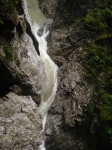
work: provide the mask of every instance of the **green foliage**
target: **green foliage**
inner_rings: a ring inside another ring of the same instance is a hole
[[[0,7],[1,5],[0,10],[1,8],[0,13],[0,23],[3,24],[4,24],[3,18],[4,19],[11,17],[10,16],[10,14],[15,14],[15,11],[18,10],[19,12],[18,8],[18,4],[22,3],[21,2],[21,0],[15,0],[17,1],[13,0],[1,0],[0,3]]]
[[[79,18],[74,19],[75,23],[76,22],[80,20],[82,19]]]
[[[95,116],[96,114],[93,106],[90,107],[90,112],[92,116]]]
[[[93,113],[94,109],[93,107],[90,107],[90,112]]]
[[[99,6],[91,11],[83,20],[87,31],[86,32],[87,38],[85,41],[86,43],[85,48],[88,52],[88,56],[84,65],[84,66],[88,73],[87,79],[91,82],[94,82],[96,86],[96,91],[94,95],[94,100],[98,101],[96,102],[97,106],[99,109],[97,113],[97,115],[99,111],[99,116],[101,123],[101,128],[98,132],[99,136],[97,140],[99,143],[101,139],[102,143],[100,144],[100,148],[104,149],[106,148],[110,150],[112,149],[112,42],[111,44],[112,38],[112,1],[106,0],[103,4],[99,3]],[[96,112],[95,108],[96,106],[96,105],[94,105],[90,107],[90,113],[93,117]],[[88,40],[90,37],[92,42],[90,43],[89,44]]]
[[[89,55],[88,59],[85,63],[85,67],[88,71],[90,75],[90,80],[92,77],[92,79],[97,76],[100,72],[108,70],[108,67],[109,69],[112,65],[112,45],[110,44],[109,44],[102,46],[94,43],[90,43],[89,45],[88,43],[88,49]]]
[[[85,67],[88,72],[88,79],[93,82],[94,81],[96,80],[97,85],[96,86],[98,89],[98,98],[102,103],[100,113],[100,117],[102,121],[107,120],[112,120],[112,97],[111,93],[112,87],[112,74],[111,76],[112,70],[112,46],[111,41],[112,35],[110,31],[111,31],[112,19],[112,5],[106,5],[109,3],[105,3],[105,5],[104,6],[100,6],[100,8],[96,8],[86,16],[85,20],[85,24],[87,28],[89,34],[87,36],[93,36],[94,34],[94,39],[95,41],[96,42],[87,44],[86,47],[88,50],[89,54],[88,58],[85,63]],[[103,77],[99,77],[101,73],[105,73]],[[106,83],[103,85],[102,84],[102,83]],[[110,32],[109,34],[107,33]],[[101,88],[102,85],[103,87]],[[96,40],[95,38],[96,36]]]
[[[4,60],[6,60],[6,58],[9,58],[14,60],[15,59],[15,54],[13,53],[13,49],[10,43],[7,42],[4,38],[0,38],[0,45],[2,48],[4,53],[5,53],[5,57],[3,56],[3,54],[0,55]],[[19,62],[16,63],[19,64]],[[3,57],[4,57],[4,58]]]
[[[4,15],[6,15],[5,13],[6,11],[8,16],[10,12],[11,14],[15,9],[15,1],[13,0],[8,1],[10,0],[1,0],[2,9],[1,9],[4,17]]]
[[[20,78],[21,78],[21,75],[18,71],[16,67],[15,70],[14,70],[17,77]]]
[[[105,5],[105,6],[103,5],[102,7],[93,9],[93,11],[92,11],[86,16],[84,20],[86,28],[90,31],[90,35],[93,36],[97,36],[101,34],[103,34],[110,31],[111,30],[112,22],[112,5]]]
[[[102,100],[102,108],[100,114],[101,120],[104,120],[102,121],[106,120],[105,121],[110,120],[112,120],[112,95],[110,94],[104,93],[106,94],[104,94],[101,96]]]
[[[4,23],[2,19],[0,19],[0,23],[4,25]]]
[[[5,52],[7,58],[8,57],[9,58],[14,57],[13,49],[12,48],[10,44],[6,44],[3,48],[4,52]]]
[[[11,58],[14,57],[13,49],[11,45],[9,43],[8,44],[4,38],[0,38],[0,46],[4,47],[3,48],[3,52],[4,51],[7,58]]]
[[[109,136],[111,143],[112,146],[112,127],[110,126],[105,126],[105,131]]]

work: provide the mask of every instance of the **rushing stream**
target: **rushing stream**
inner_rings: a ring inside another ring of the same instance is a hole
[[[23,2],[27,3],[26,4],[26,13],[28,13],[30,19],[30,23],[32,32],[37,40],[39,44],[39,49],[42,60],[44,63],[45,70],[46,76],[45,84],[44,84],[42,97],[42,101],[39,108],[41,114],[43,119],[43,129],[44,129],[47,117],[47,112],[53,101],[55,97],[57,88],[57,70],[58,68],[54,62],[52,61],[47,53],[47,44],[46,37],[48,36],[49,32],[48,30],[47,32],[47,27],[48,21],[47,19],[40,10],[38,5],[38,1],[36,0],[27,0]],[[43,21],[43,22],[47,24],[44,27],[42,36],[38,36],[37,32],[39,31],[40,27],[39,23]],[[44,143],[44,141],[43,140],[43,144],[40,146],[41,150],[45,150]]]

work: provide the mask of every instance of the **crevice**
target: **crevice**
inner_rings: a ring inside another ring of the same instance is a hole
[[[39,55],[40,55],[39,48],[38,49],[39,45],[36,39],[32,33],[30,25],[26,19],[25,19],[27,30],[26,28],[26,33],[32,38],[33,44],[38,54]]]
[[[9,87],[13,85],[15,82],[13,77],[10,72],[1,60],[0,61],[0,97],[2,97],[7,94],[10,90]]]

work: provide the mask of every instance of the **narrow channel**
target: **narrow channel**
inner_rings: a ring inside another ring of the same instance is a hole
[[[48,23],[49,23],[47,19],[41,11],[40,11],[38,3],[38,0],[23,0],[25,1],[27,6],[26,5],[26,10],[30,18],[30,23],[32,32],[37,40],[39,44],[39,49],[41,58],[44,64],[46,77],[44,87],[43,85],[42,101],[39,108],[41,114],[43,119],[43,129],[45,128],[45,124],[47,119],[47,114],[48,110],[52,103],[55,97],[57,88],[57,72],[58,68],[57,66],[51,59],[47,53],[47,44],[46,37],[47,37],[49,33],[50,32],[46,30]],[[40,37],[37,33],[41,27],[40,24],[40,22],[43,22],[47,25],[44,25],[43,29],[43,33]],[[43,144],[40,146],[41,150],[45,150],[44,143],[43,141]]]

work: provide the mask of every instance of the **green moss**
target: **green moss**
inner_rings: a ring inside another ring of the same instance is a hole
[[[85,62],[84,66],[87,72],[88,72],[88,76],[85,78],[91,82],[95,83],[96,88],[95,93],[93,96],[94,100],[96,100],[96,104],[95,102],[93,106],[90,106],[90,113],[94,118],[94,114],[99,114],[99,118],[101,122],[101,128],[98,132],[99,136],[98,135],[97,141],[98,141],[102,140],[103,142],[102,147],[100,144],[100,149],[101,147],[103,148],[108,147],[109,150],[112,149],[112,41],[112,1],[106,0],[103,4],[100,3],[98,7],[94,9],[84,18],[83,17],[83,22],[86,29],[86,37],[85,44],[86,42],[85,48],[87,52],[88,50],[88,56]],[[91,39],[91,43],[88,43],[88,39]],[[96,111],[96,107],[97,105],[97,109]]]
[[[4,51],[6,55],[6,57],[10,58],[14,57],[13,49],[12,48],[10,44],[6,44],[3,48]]]
[[[13,49],[10,43],[8,43],[5,39],[0,37],[0,45],[3,51],[3,53],[1,51],[0,57],[5,60],[8,58],[9,59],[15,59],[15,54],[13,53]],[[2,54],[4,53],[4,55]]]
[[[16,16],[15,13],[17,10],[20,15],[22,11],[21,8],[21,0],[15,0],[17,1],[13,0],[1,0],[0,3],[1,8],[0,15],[0,23],[3,24],[4,24],[4,21],[3,20],[11,17],[10,16],[11,14],[15,14],[13,15]]]
[[[85,63],[85,67],[91,76],[90,77],[92,76],[92,79],[97,76],[98,76],[98,74],[104,71],[104,72],[108,70],[108,67],[109,69],[112,65],[112,45],[109,43],[105,45],[96,44],[94,43],[90,43],[89,45],[88,43],[88,48],[89,56],[86,62]]]
[[[96,42],[99,42],[103,40],[111,39],[112,38],[112,34],[106,34],[108,33],[101,35],[96,39]]]
[[[112,5],[109,4],[109,2],[107,3],[106,4],[94,9],[84,18],[84,22],[87,29],[88,30],[90,31],[90,35],[93,36],[97,36],[105,33],[110,32],[112,24]]]
[[[112,120],[112,95],[110,94],[105,93],[105,95],[104,93],[101,97],[102,99],[102,103],[100,115],[101,119],[101,120],[105,121],[103,120],[107,121],[108,120]]]

